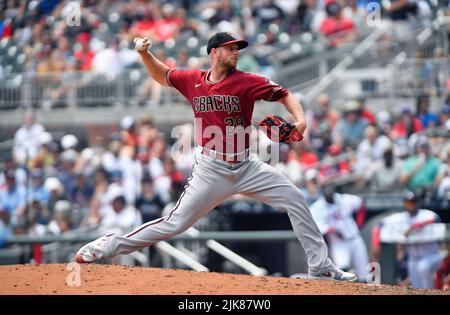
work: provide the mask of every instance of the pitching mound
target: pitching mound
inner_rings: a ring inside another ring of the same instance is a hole
[[[112,265],[81,265],[79,279],[74,272],[73,265],[54,264],[52,265],[18,265],[0,266],[0,294],[59,294],[64,295],[71,294],[122,294],[201,295],[265,295],[322,294],[339,294],[343,295],[376,294],[392,295],[397,294],[450,294],[450,292],[435,290],[410,289],[403,287],[380,285],[382,286],[371,286],[363,284],[320,280],[293,279],[276,277],[259,277],[242,275],[153,268],[131,267]],[[67,286],[68,281],[73,285],[79,280],[79,286]]]

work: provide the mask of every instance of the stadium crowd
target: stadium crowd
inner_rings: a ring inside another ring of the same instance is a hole
[[[0,39],[4,39],[1,47],[10,47],[0,61],[0,78],[11,73],[47,73],[73,71],[107,71],[119,73],[136,62],[136,56],[129,50],[134,36],[148,36],[157,48],[164,48],[171,62],[178,62],[200,67],[203,61],[195,57],[204,53],[202,47],[211,34],[220,31],[229,31],[247,39],[258,53],[241,59],[241,68],[270,73],[273,69],[269,56],[275,47],[286,46],[292,42],[291,35],[308,34],[311,39],[321,35],[329,38],[329,45],[334,46],[354,40],[360,26],[365,24],[368,8],[369,0],[292,0],[288,1],[272,0],[218,1],[214,0],[192,1],[176,0],[154,1],[114,1],[104,0],[64,1],[57,0],[29,1],[10,0],[0,3]],[[394,21],[407,20],[412,16],[417,16],[419,21],[430,20],[443,5],[424,1],[398,1],[391,4],[383,1],[382,14]],[[16,45],[8,45],[9,40]]]

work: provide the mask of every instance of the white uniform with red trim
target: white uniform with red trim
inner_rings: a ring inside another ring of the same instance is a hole
[[[408,258],[407,263],[408,273],[412,287],[419,288],[433,288],[433,275],[443,260],[443,256],[440,251],[439,245],[437,241],[432,242],[418,243],[405,245]],[[420,229],[421,225],[429,224],[439,222],[440,220],[439,216],[433,211],[425,209],[419,209],[413,217],[407,211],[393,214],[383,219],[381,225],[394,225],[400,228],[407,228]]]
[[[313,216],[322,234],[327,236],[331,256],[334,262],[339,268],[348,269],[355,268],[358,278],[362,281],[366,279],[368,274],[367,267],[369,262],[367,248],[362,238],[358,227],[352,215],[363,206],[363,200],[359,197],[354,195],[334,193],[334,204],[330,204],[322,197],[312,204],[310,208]]]
[[[209,72],[197,70],[170,70],[167,75],[167,82],[187,98],[191,104],[194,112],[198,147],[194,160],[192,175],[176,205],[169,215],[144,224],[127,235],[111,235],[107,239],[102,250],[105,257],[112,257],[121,254],[126,254],[170,238],[184,231],[226,199],[236,193],[240,193],[265,203],[281,211],[286,211],[291,221],[295,233],[306,253],[310,274],[315,275],[331,272],[335,267],[329,258],[326,244],[308,209],[304,196],[287,178],[272,167],[249,154],[250,138],[247,127],[251,127],[251,121],[254,105],[256,100],[276,101],[287,95],[288,91],[265,78],[233,69],[222,81],[212,83],[208,78]]]

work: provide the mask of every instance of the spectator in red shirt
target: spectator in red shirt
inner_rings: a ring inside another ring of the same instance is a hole
[[[360,98],[357,100],[360,106],[361,113],[362,117],[368,121],[371,125],[375,126],[376,122],[376,118],[374,114],[366,107],[365,100],[364,98]]]
[[[91,35],[88,33],[80,33],[77,37],[77,41],[81,46],[81,50],[75,52],[74,55],[75,59],[77,63],[77,69],[81,71],[88,71],[91,69],[92,65],[92,61],[95,55],[95,52],[91,51],[89,46],[91,38]]]
[[[184,24],[184,19],[183,15],[178,13],[183,11],[177,11],[174,6],[170,5],[171,4],[167,4],[162,6],[161,15],[162,13],[162,18],[154,21],[153,28],[156,40],[160,41],[164,41],[170,38],[174,38],[178,32],[180,27]]]
[[[307,142],[297,142],[292,145],[295,152],[297,156],[297,158],[299,162],[303,168],[308,168],[313,167],[317,164],[318,160],[317,155],[310,151],[309,146],[305,143]]]
[[[331,108],[328,95],[324,93],[323,93],[319,95],[318,99],[318,103],[319,107],[323,110],[325,114],[325,118],[330,127],[333,128],[339,120],[340,116],[339,112],[332,108]]]
[[[356,34],[354,25],[352,21],[344,17],[342,13],[342,9],[338,3],[331,1],[326,6],[327,17],[323,20],[320,26],[320,31],[324,36],[330,37],[330,45],[334,47],[342,43],[354,40]]]
[[[121,134],[123,145],[128,146],[137,147],[138,143],[138,136],[136,120],[132,117],[131,116],[127,116],[123,118],[122,119],[120,123],[121,130]]]
[[[319,170],[318,180],[321,185],[325,185],[338,179],[349,174],[350,172],[350,168],[348,160],[339,156],[342,154],[342,147],[337,144],[332,144],[328,149],[327,154],[324,159],[324,163],[322,165]]]
[[[391,132],[391,139],[396,140],[400,138],[406,139],[414,133],[424,130],[424,128],[420,120],[414,116],[411,109],[407,106],[403,106],[401,110],[401,115],[395,123]]]

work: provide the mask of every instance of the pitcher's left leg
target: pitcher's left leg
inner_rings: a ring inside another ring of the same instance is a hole
[[[286,210],[296,235],[306,253],[309,267],[310,273],[316,275],[329,272],[335,267],[331,260],[328,257],[328,253],[327,246],[322,235],[313,219],[303,195],[300,190],[296,187],[283,175],[279,173],[272,167],[257,159],[252,158],[250,162],[246,165],[241,179],[236,187],[236,193],[242,193],[267,204],[278,210]]]

